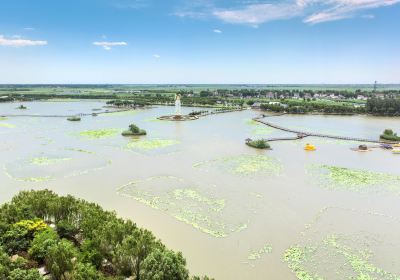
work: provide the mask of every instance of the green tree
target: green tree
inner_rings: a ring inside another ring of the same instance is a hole
[[[74,269],[70,275],[69,279],[78,280],[96,280],[103,279],[102,275],[99,273],[93,265],[85,263],[79,263],[75,264]]]
[[[9,257],[4,251],[2,247],[0,247],[0,279],[7,279],[7,275],[8,276],[11,269],[11,261]]]
[[[134,124],[130,124],[132,125],[129,125],[129,128],[132,133],[139,133],[140,131],[139,127]]]
[[[36,220],[23,220],[13,224],[9,230],[5,232],[0,241],[4,244],[5,248],[9,254],[12,254],[28,250],[29,247],[34,235],[39,232],[44,230],[48,227],[42,220],[38,219]]]
[[[46,266],[49,271],[52,275],[55,280],[59,280],[66,279],[67,272],[71,272],[74,267],[74,260],[76,260],[77,252],[73,244],[69,241],[63,239],[56,244],[49,248],[47,257],[46,258]]]
[[[40,263],[43,263],[45,259],[48,252],[49,248],[57,244],[59,238],[57,234],[53,229],[49,228],[46,230],[36,234],[28,251],[29,254],[32,258]]]
[[[175,253],[169,250],[161,250],[157,249],[152,252],[148,256],[144,261],[140,271],[140,280],[185,280],[189,279],[188,271],[185,266],[186,266],[186,262],[181,253]]]
[[[10,280],[44,280],[44,279],[40,274],[37,269],[32,269],[26,270],[20,269],[16,269],[12,271],[11,272],[7,279]]]
[[[118,272],[123,275],[127,277],[131,276],[135,276],[137,280],[141,279],[140,278],[140,271],[141,265],[144,260],[154,247],[156,243],[154,236],[149,232],[145,230],[137,230],[131,235],[125,238],[121,244],[117,246],[115,253],[114,262]]]

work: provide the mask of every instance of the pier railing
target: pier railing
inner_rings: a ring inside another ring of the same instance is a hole
[[[313,137],[326,138],[338,140],[352,141],[361,142],[371,143],[386,144],[397,144],[397,142],[385,142],[378,140],[374,139],[360,138],[356,137],[342,136],[332,135],[320,133],[302,131],[284,127],[278,125],[265,120],[263,119],[267,117],[266,115],[261,115],[252,119],[257,122],[258,122],[278,130],[297,134],[297,137],[278,138],[264,139],[268,141],[291,140],[296,140],[301,139],[305,137]],[[282,116],[280,115],[273,115],[268,117]]]

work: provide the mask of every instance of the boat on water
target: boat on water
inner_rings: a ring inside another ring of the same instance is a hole
[[[304,148],[304,150],[309,151],[315,151],[316,149],[316,147],[314,145],[307,143]]]

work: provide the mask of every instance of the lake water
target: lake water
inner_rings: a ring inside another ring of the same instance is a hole
[[[120,113],[83,117],[81,122],[69,122],[64,118],[18,117],[0,118],[0,165],[4,168],[0,174],[0,203],[7,202],[21,190],[48,188],[62,195],[69,194],[97,203],[109,210],[115,210],[121,217],[133,219],[137,224],[150,230],[169,247],[183,252],[191,272],[195,274],[206,274],[217,279],[318,279],[353,279],[369,276],[361,279],[400,279],[400,238],[400,157],[382,149],[373,149],[364,153],[352,151],[359,143],[313,138],[308,138],[300,141],[272,142],[272,151],[255,150],[243,144],[246,138],[265,138],[290,135],[250,121],[259,113],[251,110],[209,116],[190,122],[162,122],[155,118],[175,112],[173,107],[158,107],[149,109]],[[287,116],[268,118],[272,122],[287,127],[338,135],[375,138],[387,127],[400,132],[400,119],[359,116]],[[0,114],[55,114],[68,115],[91,112],[104,106],[104,102],[83,101],[79,102],[43,102],[25,103],[29,110],[16,110],[17,104],[0,104]],[[132,123],[146,130],[149,135],[139,138],[122,137],[120,133]],[[309,142],[317,146],[317,152],[307,152],[302,148]],[[197,108],[183,108],[184,114]]]

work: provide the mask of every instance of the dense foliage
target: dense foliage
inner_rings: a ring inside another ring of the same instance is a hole
[[[122,135],[125,136],[134,136],[145,135],[148,133],[145,130],[141,129],[136,125],[135,124],[131,124],[130,126],[129,124],[129,129],[127,130],[122,132]]]
[[[51,279],[58,280],[124,279],[129,278],[139,280],[189,280],[189,274],[186,266],[186,262],[181,253],[176,253],[168,249],[148,231],[137,227],[133,222],[118,218],[115,213],[105,211],[97,205],[70,196],[60,197],[50,191],[38,191],[22,192],[0,208],[0,279],[23,280],[40,280],[44,279],[39,273],[38,267],[44,267]],[[209,279],[193,277],[192,279]]]
[[[400,98],[392,98],[382,99],[372,98],[367,101],[367,105],[366,106],[367,112],[374,115],[387,116],[400,116]]]
[[[349,103],[345,103],[309,100],[283,100],[279,103],[273,102],[274,103],[261,104],[260,107],[261,109],[275,112],[285,112],[293,114],[304,114],[314,112],[318,113],[331,114],[344,114],[344,115],[360,113],[365,113],[365,107],[360,106]]]
[[[247,142],[246,143],[248,146],[259,149],[270,149],[270,145],[267,141],[263,139],[258,139],[260,140],[250,140]]]
[[[391,141],[400,141],[400,137],[396,134],[398,133],[394,133],[393,130],[390,129],[386,129],[380,137],[381,139]]]

